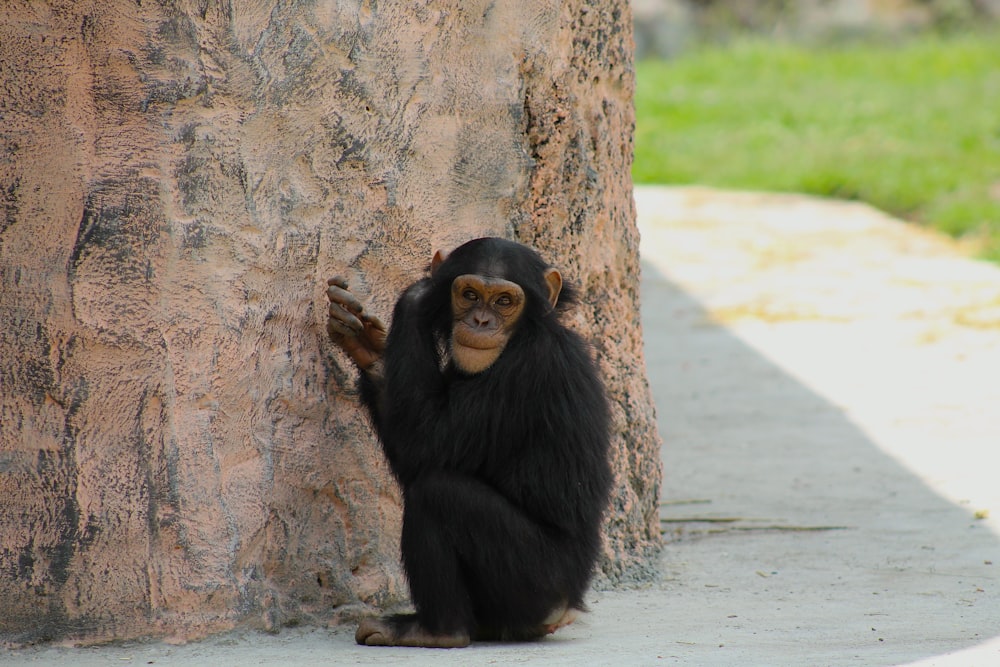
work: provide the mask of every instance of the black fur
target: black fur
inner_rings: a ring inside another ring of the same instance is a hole
[[[398,300],[386,344],[384,384],[363,376],[362,394],[404,497],[402,558],[420,625],[432,633],[466,632],[470,635],[521,639],[536,636],[547,615],[560,605],[581,609],[600,548],[600,526],[612,479],[608,461],[609,417],[604,389],[585,342],[559,322],[559,314],[577,302],[574,291],[565,285],[555,310],[549,305],[544,261],[528,247],[500,239],[478,239],[455,249],[433,275],[410,286]],[[451,282],[462,273],[504,278],[520,284],[526,295],[525,310],[509,343],[494,365],[478,375],[466,376],[448,364],[447,342],[452,328]]]

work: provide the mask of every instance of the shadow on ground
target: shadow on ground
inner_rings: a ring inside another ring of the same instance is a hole
[[[663,561],[666,580],[660,593],[668,610],[657,626],[663,649],[656,655],[694,664],[899,664],[972,646],[1000,633],[1000,539],[970,507],[946,501],[851,421],[845,412],[851,407],[831,403],[713,319],[708,310],[648,262],[644,263],[643,319],[647,359],[664,447],[663,525],[668,542]],[[851,368],[861,377],[882,370],[856,353],[853,336],[844,335],[840,345],[817,345],[810,351]],[[773,324],[757,322],[758,337],[768,335],[766,328],[798,328],[785,338],[789,344],[810,345],[812,322]],[[969,475],[995,475],[969,460]],[[942,441],[939,456],[948,458],[949,442]],[[993,651],[988,664],[1000,664],[1000,652]]]

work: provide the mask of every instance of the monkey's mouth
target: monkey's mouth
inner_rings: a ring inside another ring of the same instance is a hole
[[[492,350],[503,347],[504,341],[502,336],[495,333],[489,334],[477,333],[473,333],[467,329],[456,327],[453,333],[453,345],[456,345],[482,351]]]

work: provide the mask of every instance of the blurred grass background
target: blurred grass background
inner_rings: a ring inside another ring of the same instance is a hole
[[[944,34],[935,31],[894,40],[864,40],[810,45],[748,37],[724,44],[703,44],[669,60],[643,60],[637,63],[636,128],[634,179],[636,183],[701,184],[728,188],[796,192],[864,201],[899,217],[934,228],[969,243],[974,254],[1000,263],[1000,29]]]

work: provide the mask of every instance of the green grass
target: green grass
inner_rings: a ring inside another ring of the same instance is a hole
[[[637,121],[634,175],[636,183],[701,184],[732,188],[798,192],[865,201],[898,216],[973,241],[981,255],[1000,263],[1000,31],[976,35],[926,35],[897,44],[865,42],[833,47],[811,47],[771,42],[746,42],[694,51],[675,60],[640,62],[637,66]]]

